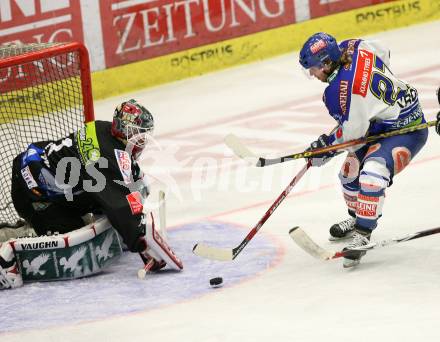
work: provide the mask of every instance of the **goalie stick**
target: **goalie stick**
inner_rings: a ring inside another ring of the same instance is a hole
[[[224,261],[233,261],[260,229],[267,220],[281,203],[288,195],[293,188],[311,166],[311,162],[309,161],[292,180],[258,222],[251,230],[240,244],[234,248],[224,248],[211,246],[201,243],[194,245],[193,249],[193,253],[201,257],[213,260]]]
[[[299,227],[294,227],[289,232],[289,234],[296,244],[309,254],[321,260],[329,260],[348,256],[355,251],[368,251],[374,249],[385,247],[399,243],[416,239],[440,233],[440,227],[425,230],[401,236],[376,242],[371,242],[366,245],[350,249],[335,252],[327,250],[317,244]]]
[[[438,121],[434,120],[428,122],[392,131],[348,141],[343,143],[333,145],[326,147],[310,150],[281,157],[275,158],[269,158],[259,157],[243,144],[238,137],[232,134],[227,135],[224,139],[226,144],[236,155],[245,160],[258,167],[262,167],[276,164],[298,159],[311,157],[319,155],[323,153],[340,150],[349,147],[357,145],[369,143],[380,139],[400,135],[435,126]]]
[[[166,206],[165,200],[166,202],[165,192],[161,190],[158,194],[159,204],[159,231],[162,236],[165,240],[167,239],[166,232]],[[139,269],[138,272],[138,278],[141,279],[145,279],[146,276],[154,265],[155,264],[154,259],[150,259],[144,266],[144,267]],[[143,260],[142,256],[141,257]]]

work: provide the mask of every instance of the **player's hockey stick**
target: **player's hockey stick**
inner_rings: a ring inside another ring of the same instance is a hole
[[[193,250],[194,254],[209,259],[223,261],[233,261],[260,229],[267,220],[281,203],[288,195],[292,189],[298,182],[310,167],[312,163],[309,161],[292,180],[258,222],[250,231],[239,245],[234,248],[227,248],[215,247],[200,243],[194,245]]]
[[[252,164],[258,167],[262,167],[285,162],[288,161],[320,155],[320,154],[343,149],[353,146],[372,142],[380,139],[408,133],[427,128],[436,125],[437,121],[435,120],[424,123],[392,131],[348,141],[343,143],[332,145],[327,147],[310,150],[285,156],[276,158],[269,158],[259,157],[243,144],[239,139],[239,138],[232,134],[227,135],[224,140],[227,146],[238,156],[248,161]]]
[[[347,256],[349,256],[355,251],[365,251],[385,247],[399,243],[416,239],[440,233],[440,227],[425,230],[408,234],[403,236],[370,243],[369,244],[351,249],[339,251],[330,251],[323,248],[317,244],[299,227],[294,227],[288,233],[298,246],[299,246],[305,251],[316,258],[324,260],[329,260]]]

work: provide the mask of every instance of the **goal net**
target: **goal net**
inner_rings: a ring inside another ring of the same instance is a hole
[[[87,49],[81,43],[45,43],[41,44],[11,45],[0,46],[0,153],[2,161],[0,165],[0,226],[18,227],[24,223],[15,210],[11,198],[11,171],[13,159],[33,142],[58,139],[78,129],[86,122],[94,120],[93,104],[91,91],[90,70]]]

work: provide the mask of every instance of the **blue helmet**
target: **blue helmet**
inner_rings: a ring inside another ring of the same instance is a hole
[[[342,53],[337,43],[336,39],[332,36],[328,34],[320,32],[322,33],[316,33],[309,38],[304,44],[300,52],[300,56],[299,61],[302,66],[306,69],[316,66],[320,67],[324,64],[329,61],[337,62],[341,58]]]

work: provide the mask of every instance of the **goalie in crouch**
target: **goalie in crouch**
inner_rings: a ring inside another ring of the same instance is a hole
[[[148,197],[148,189],[142,173],[136,161],[144,148],[154,129],[154,121],[152,115],[145,107],[132,99],[119,105],[115,110],[112,122],[94,121],[86,123],[82,129],[56,141],[40,141],[29,145],[27,149],[13,160],[12,185],[11,193],[15,209],[34,229],[37,235],[46,235],[51,232],[67,233],[80,228],[86,225],[82,217],[89,213],[104,214],[119,233],[130,251],[138,253],[151,271],[156,271],[167,265],[176,270],[183,269],[182,263],[155,228],[153,215],[143,213],[142,199]],[[0,288],[11,288],[21,286],[22,282],[10,243],[4,243],[0,249]]]

